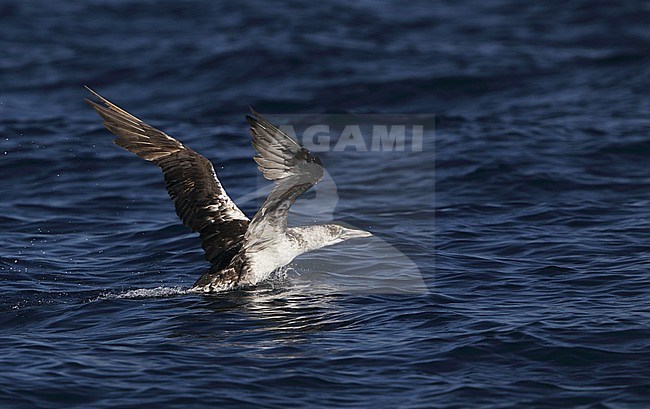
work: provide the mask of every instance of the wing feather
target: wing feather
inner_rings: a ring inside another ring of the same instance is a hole
[[[86,87],[103,105],[87,99],[87,103],[103,118],[105,127],[116,136],[115,143],[142,158],[155,164],[162,169],[167,190],[175,206],[176,211],[183,223],[194,232],[199,232],[206,258],[214,264],[222,264],[224,255],[230,250],[240,245],[249,224],[249,220],[230,198],[219,181],[210,161],[167,134],[145,123]]]
[[[246,117],[250,125],[250,132],[252,139],[252,143],[258,154],[254,159],[265,178],[274,181],[275,185],[264,203],[252,219],[244,240],[244,247],[249,248],[255,243],[259,244],[286,229],[289,209],[300,195],[320,181],[323,176],[323,168],[320,159],[260,115],[255,110],[251,109],[253,116]]]

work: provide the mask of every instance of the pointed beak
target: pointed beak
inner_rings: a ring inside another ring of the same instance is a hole
[[[340,238],[344,240],[347,240],[356,238],[360,238],[369,237],[373,235],[369,232],[363,230],[351,229],[346,229],[341,233]]]

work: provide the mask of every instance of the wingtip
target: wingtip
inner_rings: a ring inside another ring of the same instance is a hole
[[[258,122],[256,118],[255,118],[250,115],[245,115],[245,117],[247,121],[250,125],[252,127],[256,126]]]
[[[276,127],[267,120],[258,112],[251,106],[249,106],[249,110],[250,110],[252,115],[246,115],[247,120],[252,127],[256,127],[269,128]]]
[[[100,95],[95,91],[88,86],[89,85],[84,84],[83,87],[92,94],[97,97],[101,99],[102,99]]]
[[[101,115],[101,111],[104,107],[98,103],[88,98],[84,98],[84,102],[87,104]]]
[[[109,105],[108,101],[104,98],[98,93],[92,89],[88,86],[84,84],[84,88],[88,91],[101,102],[107,105]]]

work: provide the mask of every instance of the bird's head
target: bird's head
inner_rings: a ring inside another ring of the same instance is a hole
[[[331,245],[352,239],[368,237],[373,236],[370,232],[359,229],[351,228],[338,223],[329,224],[323,225],[327,233],[326,234],[328,239],[327,241],[327,245]]]
[[[347,240],[373,236],[370,232],[345,226],[337,223],[327,224],[307,226],[294,228],[289,228],[295,235],[305,242],[301,249],[301,253],[336,244]]]

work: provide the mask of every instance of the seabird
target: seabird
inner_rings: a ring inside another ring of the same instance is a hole
[[[273,190],[251,220],[231,200],[222,186],[210,161],[171,136],[149,125],[107,100],[91,89],[86,87],[102,104],[84,99],[103,119],[105,127],[116,136],[114,143],[161,168],[167,190],[184,225],[194,232],[199,232],[205,257],[212,265],[189,290],[195,292],[214,292],[255,285],[269,277],[274,270],[286,265],[301,254],[350,239],[372,236],[368,231],[347,228],[338,224],[329,224],[295,227],[287,227],[288,211],[299,196],[320,181],[323,175],[323,167],[320,159],[264,118],[251,108],[252,116],[247,115],[253,147],[258,152],[254,159],[265,178],[274,182]]]

